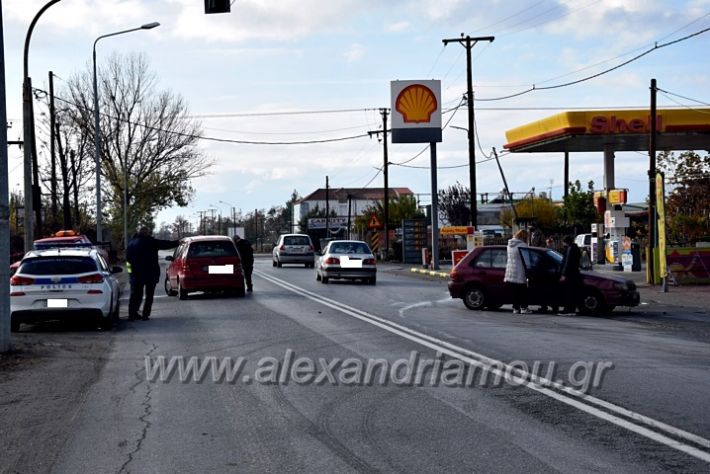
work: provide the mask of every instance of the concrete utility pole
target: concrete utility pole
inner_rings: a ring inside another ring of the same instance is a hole
[[[477,201],[475,155],[475,137],[474,104],[471,51],[477,42],[481,41],[494,42],[495,36],[476,37],[464,36],[462,32],[461,38],[447,39],[442,40],[445,46],[452,42],[457,42],[461,44],[466,48],[467,56],[467,92],[468,114],[468,129],[467,129],[469,144],[469,169],[470,189],[471,211],[471,220],[472,226],[477,227]]]
[[[58,210],[57,193],[57,180],[56,159],[55,140],[56,142],[55,129],[55,109],[53,72],[49,70],[49,85],[50,105],[49,109],[50,119],[50,144],[51,166],[51,201],[52,225],[56,225],[56,219]]]
[[[9,279],[10,251],[9,247],[10,241],[10,229],[9,225],[10,211],[8,191],[8,151],[6,103],[4,47],[3,31],[0,27],[0,354],[11,350],[10,331],[10,292]],[[0,25],[3,25],[2,6],[0,1]]]
[[[383,166],[384,188],[383,217],[383,223],[385,238],[384,242],[385,254],[385,260],[387,260],[389,255],[389,196],[388,173],[388,155],[387,136],[388,132],[387,125],[387,120],[389,112],[389,109],[381,107],[380,112],[382,116],[383,124],[383,129],[380,131],[368,131],[369,136],[382,134],[383,148]]]
[[[648,228],[648,237],[649,257],[647,263],[647,270],[648,282],[653,285],[655,281],[655,263],[654,250],[656,247],[656,234],[655,230],[656,222],[656,156],[657,121],[656,119],[657,113],[657,104],[656,100],[657,94],[657,84],[656,79],[651,79],[650,90],[650,121],[649,144],[649,170],[648,172],[649,184]]]
[[[328,238],[329,222],[329,178],[330,177],[326,176],[325,199],[325,207],[326,205],[325,213],[325,236],[326,240]]]

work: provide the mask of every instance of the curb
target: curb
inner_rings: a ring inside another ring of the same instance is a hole
[[[449,273],[440,271],[429,270],[412,267],[410,270],[411,273],[416,273],[429,276],[443,278],[448,279],[449,277]]]

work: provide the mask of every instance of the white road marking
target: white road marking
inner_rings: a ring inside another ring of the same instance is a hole
[[[523,378],[528,381],[524,385],[530,389],[647,438],[683,452],[706,462],[710,462],[710,453],[637,424],[641,423],[668,434],[710,449],[710,440],[665,423],[605,401],[559,383],[536,375],[500,361],[425,334],[315,293],[259,271],[254,271],[255,274],[274,284],[321,304],[378,327],[429,348],[476,366],[485,368],[495,375],[507,378],[511,373],[516,378]],[[599,408],[608,410],[616,414],[607,413]],[[631,421],[620,416],[628,417]]]
[[[452,298],[445,298],[445,299],[430,301],[425,301],[411,304],[404,306],[398,310],[399,317],[404,319],[404,313],[409,310],[420,307],[430,307],[435,304],[439,304],[446,303],[453,301]]]
[[[154,295],[154,299],[161,298],[165,298],[169,296],[167,295]],[[130,300],[130,296],[126,297],[122,297],[118,300],[121,301],[128,301]]]

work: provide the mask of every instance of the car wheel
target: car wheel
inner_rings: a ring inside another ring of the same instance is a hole
[[[482,287],[476,286],[471,286],[466,288],[463,295],[463,302],[466,307],[471,310],[481,310],[485,307],[486,301],[485,293]]]
[[[17,320],[13,318],[11,318],[11,332],[17,332],[21,329],[20,328],[21,323]]]
[[[584,291],[579,303],[579,309],[581,314],[590,315],[599,315],[608,312],[610,307],[608,306],[599,292],[594,290],[589,289]]]
[[[238,297],[245,297],[246,293],[245,289],[243,286],[234,291],[234,294]]]
[[[98,325],[100,330],[103,331],[109,331],[111,330],[113,326],[113,321],[112,312],[111,310],[107,316],[103,316],[103,314],[99,312],[99,318]]]
[[[376,277],[373,277],[369,279],[368,282],[371,285],[376,285],[376,281],[377,281]]]
[[[188,297],[188,292],[183,288],[181,283],[179,279],[178,280],[178,291],[177,289],[179,299],[182,300],[186,300]]]
[[[321,281],[323,284],[327,284],[329,280],[329,277],[323,276],[321,277]]]

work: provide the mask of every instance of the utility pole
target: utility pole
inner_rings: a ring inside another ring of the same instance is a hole
[[[352,205],[352,194],[348,193],[347,195],[348,203],[348,219],[347,223],[348,229],[348,239],[351,239],[351,225]]]
[[[383,129],[380,131],[368,131],[369,136],[382,134],[383,148],[383,166],[384,188],[383,217],[383,222],[385,238],[384,242],[385,254],[385,260],[387,260],[389,255],[389,196],[388,173],[388,157],[387,134],[388,133],[387,124],[389,109],[381,107],[380,112],[382,116],[383,124]]]
[[[49,106],[50,122],[50,144],[51,166],[51,218],[52,225],[56,225],[58,208],[57,197],[57,180],[56,159],[55,142],[56,138],[55,133],[55,110],[53,72],[49,70],[49,90],[50,102]]]
[[[650,121],[649,144],[649,169],[648,173],[649,183],[649,187],[648,226],[648,235],[649,257],[647,263],[647,275],[649,284],[655,284],[655,261],[654,250],[656,247],[656,234],[655,230],[656,220],[656,159],[657,117],[657,104],[656,100],[657,94],[657,83],[655,78],[651,79],[650,90]]]
[[[442,40],[445,46],[452,42],[457,42],[461,44],[466,48],[467,55],[467,87],[468,119],[469,161],[470,194],[471,204],[471,220],[472,226],[477,227],[477,203],[475,157],[475,132],[473,82],[472,75],[472,62],[471,51],[477,42],[481,41],[494,42],[495,36],[476,37],[464,36],[462,32],[461,38],[447,39]]]
[[[10,336],[11,328],[10,279],[9,267],[10,263],[10,228],[9,224],[10,212],[8,189],[8,152],[6,102],[4,46],[3,32],[0,27],[0,353],[8,352],[11,348],[11,340]],[[2,25],[2,7],[0,3],[0,25]]]
[[[329,222],[329,180],[328,176],[326,176],[325,199],[326,206],[325,227],[325,236],[326,240],[328,238]]]

